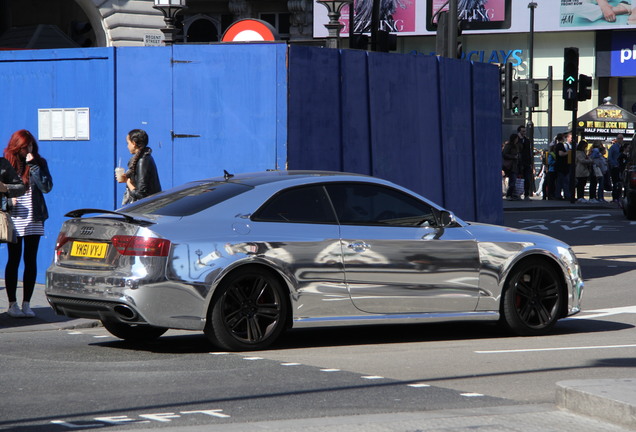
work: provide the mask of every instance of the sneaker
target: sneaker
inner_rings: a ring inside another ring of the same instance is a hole
[[[28,302],[23,302],[22,305],[22,312],[26,318],[32,318],[36,316],[36,315],[32,310],[30,307],[30,303]]]
[[[589,201],[583,198],[579,198],[577,201],[577,203],[586,203]]]
[[[17,318],[21,318],[25,317],[25,315],[20,309],[17,303],[12,303],[10,307],[8,308],[7,313],[10,317]]]

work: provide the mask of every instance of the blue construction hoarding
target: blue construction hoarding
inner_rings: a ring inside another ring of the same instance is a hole
[[[138,47],[8,51],[0,51],[0,83],[4,96],[0,111],[0,144],[4,148],[12,132],[25,127],[38,136],[41,153],[48,161],[55,185],[51,193],[46,196],[50,214],[38,259],[38,282],[44,282],[44,273],[52,259],[55,240],[66,212],[78,208],[116,209],[121,201],[124,186],[114,182],[113,169],[129,159],[124,136],[133,128],[147,129],[164,189],[189,181],[234,172],[258,171],[268,169],[327,169],[376,175],[410,188],[457,213],[463,219],[499,223],[503,220],[500,167],[501,129],[498,70],[495,66],[420,55],[391,54],[297,46],[280,43],[254,44],[180,45],[169,47]],[[68,136],[63,132],[42,135],[40,128],[57,128],[56,111],[72,112],[78,109],[88,113],[88,136]],[[6,259],[6,245],[0,246],[0,263]]]

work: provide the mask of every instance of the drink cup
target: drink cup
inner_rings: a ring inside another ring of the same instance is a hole
[[[115,169],[115,175],[117,182],[121,183],[125,182],[124,173],[125,172],[123,167],[118,167],[116,168]]]

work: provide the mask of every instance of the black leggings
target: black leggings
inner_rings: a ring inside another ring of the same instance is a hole
[[[7,243],[8,251],[8,260],[5,269],[5,282],[8,299],[9,302],[16,302],[16,296],[18,277],[18,271],[22,255],[23,243],[24,241],[24,248],[23,301],[30,302],[34,289],[37,273],[37,254],[41,235],[29,235],[17,238],[17,243]]]

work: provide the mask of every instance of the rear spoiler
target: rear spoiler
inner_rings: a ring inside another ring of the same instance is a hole
[[[127,222],[131,222],[149,224],[153,224],[154,222],[146,218],[132,217],[131,215],[121,212],[114,211],[110,210],[96,209],[86,208],[88,209],[79,209],[68,212],[63,216],[74,218],[80,218],[87,214],[107,214],[120,216],[124,218]]]

